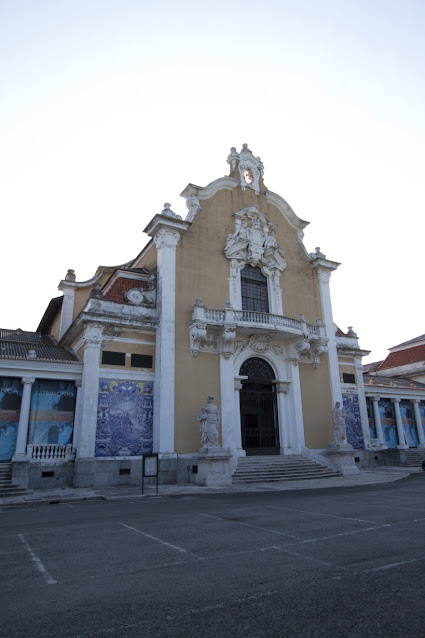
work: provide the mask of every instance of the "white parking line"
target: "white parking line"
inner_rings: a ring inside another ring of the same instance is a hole
[[[335,518],[347,520],[351,520],[359,522],[372,523],[377,523],[377,521],[368,520],[355,518],[344,516],[332,515],[321,513],[315,512],[311,512],[297,509],[278,506],[265,506],[272,509],[285,510],[295,512],[303,514],[317,516],[321,516]]]
[[[117,523],[122,526],[146,537],[156,541],[175,550],[198,558],[198,557],[192,554],[183,548],[173,544],[167,542],[159,538],[137,529],[122,522]]]
[[[334,568],[336,567],[342,569],[346,569],[334,565],[331,563],[314,558],[297,552],[291,551],[284,547],[278,546],[274,546],[274,550],[275,549],[288,554],[296,556],[314,562],[327,566],[333,567]]]
[[[393,563],[374,568],[367,570],[362,571],[361,573],[366,573],[377,572],[397,567],[408,564],[414,563],[425,559],[422,557],[420,558],[412,559],[410,560]]]
[[[290,534],[267,528],[262,527],[239,521],[235,521],[224,517],[220,517],[206,514],[199,514],[202,516],[213,519],[226,521],[226,522],[249,527],[263,531],[265,531],[290,538],[299,540],[299,537]]]
[[[19,534],[18,536],[23,545],[30,555],[31,559],[37,568],[40,572],[45,577],[47,584],[56,584],[57,582],[49,573],[44,566],[41,560],[35,553],[30,546],[26,540],[23,534]]]

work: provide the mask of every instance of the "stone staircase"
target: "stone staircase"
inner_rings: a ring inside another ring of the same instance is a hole
[[[0,499],[9,496],[17,496],[25,494],[29,494],[33,491],[12,484],[12,467],[10,462],[0,462]]]
[[[240,457],[238,460],[238,465],[236,470],[232,477],[233,484],[238,483],[267,482],[288,481],[334,477],[340,475],[337,471],[315,462],[300,455],[290,455],[286,456],[254,456]]]
[[[414,467],[421,467],[422,463],[425,459],[425,451],[420,452],[415,449],[411,449],[403,451],[403,456],[400,464],[403,466]]]

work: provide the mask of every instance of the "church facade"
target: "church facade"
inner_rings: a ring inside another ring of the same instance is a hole
[[[204,187],[189,184],[182,193],[188,210],[185,219],[173,212],[168,202],[144,229],[150,239],[137,257],[120,266],[98,268],[91,280],[79,282],[71,269],[59,285],[62,295],[51,301],[35,334],[11,329],[1,331],[2,353],[0,357],[0,460],[12,459],[15,483],[34,488],[53,485],[98,486],[140,482],[143,454],[158,453],[161,483],[194,481],[200,444],[198,413],[208,396],[213,396],[220,415],[220,445],[228,451],[230,474],[236,469],[239,459],[248,455],[302,455],[332,466],[333,460],[324,453],[334,437],[332,415],[336,402],[344,407],[348,443],[356,450],[374,450],[362,374],[362,351],[351,327],[345,334],[334,325],[329,280],[339,264],[327,258],[318,248],[310,254],[303,244],[303,231],[308,222],[301,220],[284,199],[264,186],[264,166],[245,144],[239,153],[233,147],[228,157],[229,173]]]

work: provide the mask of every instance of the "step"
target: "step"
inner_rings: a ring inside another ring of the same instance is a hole
[[[309,480],[322,478],[334,477],[340,475],[337,471],[315,462],[300,455],[286,456],[256,456],[239,458],[237,468],[232,478],[233,483],[272,482],[302,480]]]
[[[27,489],[16,486],[12,486],[6,489],[2,488],[0,488],[0,498],[10,497],[30,494],[33,493],[33,490],[27,490]]]

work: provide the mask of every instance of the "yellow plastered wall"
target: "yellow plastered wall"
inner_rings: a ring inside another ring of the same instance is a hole
[[[215,397],[216,404],[220,407],[220,395],[219,354],[199,353],[195,359],[189,354],[189,335],[188,324],[191,319],[191,310],[197,297],[202,297],[205,307],[223,309],[230,296],[229,288],[230,262],[224,254],[224,248],[228,235],[235,230],[234,213],[255,205],[274,226],[278,243],[283,248],[288,267],[281,276],[284,315],[296,318],[302,312],[309,323],[315,323],[316,319],[321,317],[319,290],[317,282],[309,261],[296,237],[296,229],[291,226],[275,206],[267,202],[264,196],[257,197],[253,191],[248,189],[244,192],[238,187],[231,191],[222,190],[206,201],[200,200],[202,208],[197,214],[190,228],[182,235],[176,250],[176,389],[175,415],[176,451],[180,453],[196,451],[199,447],[199,427],[196,418],[209,393]],[[316,392],[316,408],[320,413],[320,423],[329,419],[332,428],[329,380],[326,374],[309,366],[320,381]],[[307,422],[313,433],[317,419],[307,414]],[[194,422],[198,428],[195,436],[193,428]],[[311,435],[312,441],[319,437]],[[306,382],[315,386],[312,380]]]
[[[322,357],[322,363],[318,369],[314,369],[312,365],[306,364],[300,364],[300,376],[301,390],[305,436],[305,442],[307,447],[313,449],[322,449],[328,446],[332,438],[333,433],[332,414],[332,403],[329,380],[327,357]]]

